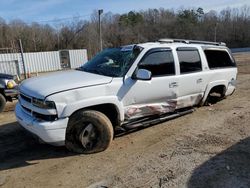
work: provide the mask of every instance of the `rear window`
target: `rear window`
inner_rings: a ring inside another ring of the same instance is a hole
[[[213,69],[214,68],[218,68],[231,67],[235,67],[236,65],[234,61],[230,56],[227,51],[219,50],[204,50],[207,60],[209,68]]]

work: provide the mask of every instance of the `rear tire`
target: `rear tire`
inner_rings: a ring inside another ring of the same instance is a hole
[[[1,113],[4,109],[6,104],[6,100],[4,96],[0,93],[0,111]]]
[[[87,110],[85,111],[79,111],[71,116],[66,131],[66,137],[65,144],[66,148],[73,152],[86,154],[95,153],[103,151],[107,149],[111,143],[113,138],[113,128],[111,123],[107,116],[100,112],[92,110]]]
[[[207,97],[206,102],[205,100],[204,106],[209,106],[214,104],[220,101],[225,98],[225,94],[223,93],[213,92],[215,91],[211,90]]]

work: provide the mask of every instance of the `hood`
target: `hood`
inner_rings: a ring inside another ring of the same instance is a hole
[[[22,83],[20,86],[20,91],[29,96],[33,96],[42,99],[49,95],[60,92],[74,89],[84,87],[90,86],[110,83],[112,81],[112,77],[103,76],[101,75],[84,72],[82,71],[73,70],[69,71],[65,71],[47,74],[47,75],[31,78],[24,81]]]
[[[0,79],[10,79],[8,80],[13,79],[14,79],[14,76],[9,74],[0,73]]]

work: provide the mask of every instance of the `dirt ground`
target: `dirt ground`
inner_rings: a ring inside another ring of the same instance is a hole
[[[239,70],[237,90],[233,95],[211,106],[196,108],[194,113],[147,128],[139,131],[115,138],[110,148],[104,152],[88,155],[80,155],[68,152],[64,147],[55,147],[39,143],[20,127],[16,121],[13,113],[14,105],[9,103],[6,111],[0,114],[0,187],[88,187],[92,188],[99,187],[175,187],[243,187],[250,187],[250,71],[250,53],[235,54]]]

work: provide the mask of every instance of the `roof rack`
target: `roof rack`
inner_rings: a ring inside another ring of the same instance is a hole
[[[159,39],[158,42],[163,43],[179,43],[194,44],[204,44],[211,45],[222,46],[226,46],[226,43],[222,42],[218,42],[202,41],[194,40],[178,39],[171,39],[165,38],[167,39]]]

